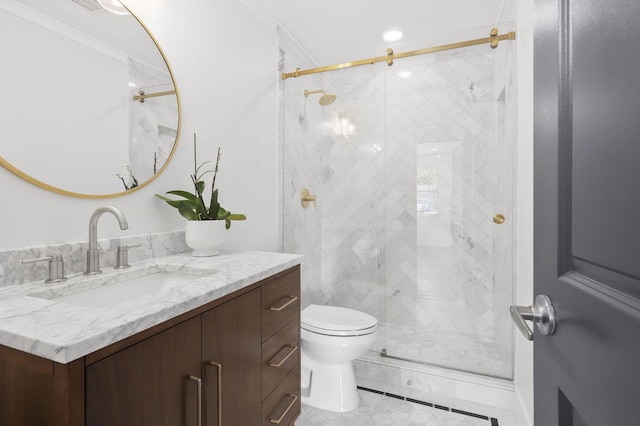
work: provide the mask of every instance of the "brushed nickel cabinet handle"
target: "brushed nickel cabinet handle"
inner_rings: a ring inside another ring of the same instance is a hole
[[[222,426],[222,365],[214,361],[210,361],[208,365],[213,366],[217,369],[217,395],[218,417],[218,426]]]
[[[287,298],[285,298],[286,302],[280,306],[276,307],[272,306],[269,308],[271,311],[275,311],[278,312],[284,309],[291,304],[298,300],[298,296],[287,296]]]
[[[296,352],[298,348],[297,346],[290,345],[286,345],[270,360],[269,364],[271,367],[275,367],[278,368],[285,362],[289,359],[291,355],[292,355]],[[286,349],[287,348],[289,348],[289,352],[278,362],[279,361],[276,361],[279,357],[282,351]]]
[[[270,423],[276,424],[280,424],[280,423],[288,413],[290,410],[294,405],[298,399],[298,397],[292,394],[289,394],[285,396],[292,399],[292,400],[282,414],[278,419],[273,419],[271,415],[270,414],[269,419]],[[275,409],[277,410],[280,406],[281,404]]]
[[[198,426],[202,426],[202,380],[194,375],[190,375],[188,379],[197,383],[197,424]]]

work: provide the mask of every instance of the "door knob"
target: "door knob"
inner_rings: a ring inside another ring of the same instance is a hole
[[[544,335],[551,335],[554,333],[556,320],[554,310],[550,300],[546,295],[538,295],[535,300],[535,304],[527,307],[511,305],[510,310],[511,316],[518,328],[529,341],[533,340],[533,332],[526,322],[527,320],[536,323],[539,331]]]

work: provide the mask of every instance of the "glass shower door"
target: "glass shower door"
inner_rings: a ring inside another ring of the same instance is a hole
[[[385,106],[386,198],[386,240],[384,245],[386,300],[385,324],[386,340],[383,355],[497,377],[512,378],[512,338],[508,309],[512,298],[513,218],[513,162],[515,138],[510,134],[514,128],[507,105],[513,102],[511,71],[508,65],[512,46],[504,44],[494,51],[483,45],[408,58],[385,70],[386,102]]]

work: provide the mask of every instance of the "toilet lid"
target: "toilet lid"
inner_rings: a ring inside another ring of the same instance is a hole
[[[373,332],[377,324],[377,319],[370,315],[356,310],[340,307],[311,304],[301,312],[301,320],[302,328],[315,332],[332,335],[354,335],[367,334]]]

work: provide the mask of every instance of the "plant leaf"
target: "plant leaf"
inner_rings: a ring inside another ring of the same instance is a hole
[[[230,228],[231,224],[231,220],[227,218],[226,220],[225,218],[225,228],[228,229]]]
[[[194,210],[193,205],[191,202],[185,201],[183,201],[179,203],[178,208],[180,214],[184,217],[189,220],[198,220],[198,218]]]
[[[171,206],[175,208],[179,208],[180,204],[184,203],[187,200],[171,200],[167,199],[166,202]]]
[[[179,190],[174,190],[172,191],[168,191],[167,194],[169,194],[176,195],[191,201],[196,201],[197,197],[193,194],[187,191]]]
[[[211,218],[202,201],[198,200],[199,201],[195,203],[194,209],[195,207],[195,212],[196,214],[200,220],[207,219],[211,219]]]
[[[195,184],[198,195],[200,196],[203,194],[205,187],[205,182],[200,180],[195,183]]]
[[[179,208],[180,204],[182,203],[189,202],[193,202],[190,200],[176,200],[165,197],[159,194],[155,194],[155,196],[166,202],[166,203],[175,208]]]
[[[218,201],[218,189],[214,189],[212,193],[211,198],[209,210],[209,213],[212,218],[217,219],[219,213],[220,205]]]
[[[227,219],[232,220],[246,220],[246,216],[243,214],[230,214]]]
[[[222,220],[226,219],[229,215],[230,213],[221,206],[219,206],[217,217],[218,220]]]

